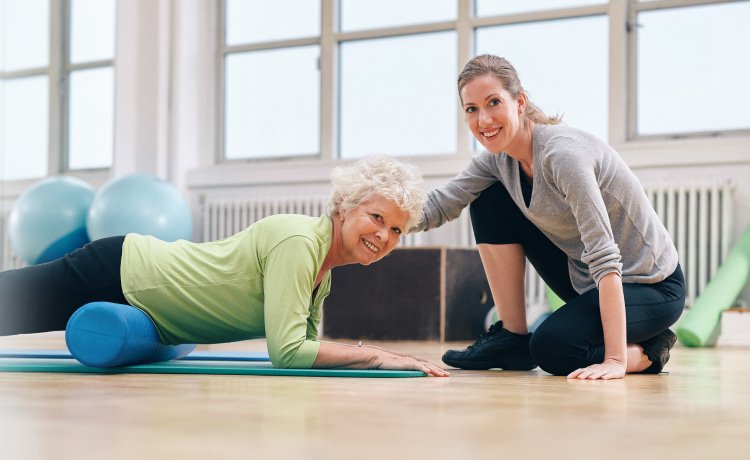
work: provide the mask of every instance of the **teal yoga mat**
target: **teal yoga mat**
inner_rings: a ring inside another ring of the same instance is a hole
[[[193,351],[188,355],[178,359],[182,361],[270,361],[268,354],[264,352],[224,351]],[[8,349],[6,350],[0,350],[0,358],[30,358],[53,359],[73,359],[73,356],[66,350],[29,350],[23,349],[16,350]]]
[[[732,305],[750,277],[750,227],[748,227],[743,234],[738,242],[729,253],[702,293],[698,297],[678,326],[676,332],[678,339],[682,345],[690,347],[703,347],[709,345],[709,339],[713,334],[721,318],[721,313]]]
[[[176,361],[115,368],[95,368],[86,366],[73,359],[54,358],[50,359],[34,358],[0,358],[0,372],[74,373],[83,374],[212,374],[235,375],[290,376],[370,378],[404,378],[423,377],[427,374],[417,371],[329,369],[279,369],[273,368],[270,362],[254,362]]]

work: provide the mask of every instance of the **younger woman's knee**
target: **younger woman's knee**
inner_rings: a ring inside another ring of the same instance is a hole
[[[571,358],[572,353],[570,342],[556,333],[555,329],[548,329],[540,326],[532,335],[530,342],[530,352],[534,360],[541,369],[553,375],[567,375],[578,367]]]

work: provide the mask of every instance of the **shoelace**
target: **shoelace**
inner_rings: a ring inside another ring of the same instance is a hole
[[[468,349],[472,349],[476,346],[480,345],[485,341],[489,339],[489,337],[493,335],[499,331],[497,330],[502,330],[502,322],[498,322],[492,325],[491,325],[489,329],[481,334],[474,344],[468,346]]]

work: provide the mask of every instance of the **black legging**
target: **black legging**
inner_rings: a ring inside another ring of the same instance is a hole
[[[549,316],[535,331],[530,341],[530,351],[537,364],[544,370],[554,375],[566,375],[575,370],[604,361],[604,342],[599,305],[599,290],[594,288],[580,295],[573,288],[569,276],[567,256],[556,246],[532,223],[525,217],[502,184],[498,182],[482,192],[470,207],[471,219],[477,244],[521,244],[529,261],[545,282],[566,304]],[[626,310],[627,343],[640,343],[664,331],[678,320],[684,308],[685,296],[685,281],[679,264],[675,271],[666,279],[654,284],[623,283],[623,287]],[[528,204],[531,191],[527,183],[523,183],[524,194]]]
[[[64,330],[70,316],[81,306],[92,301],[106,301],[127,304],[121,288],[120,267],[124,235],[97,240],[59,259],[47,263],[4,272],[0,272],[0,335],[6,335]]]

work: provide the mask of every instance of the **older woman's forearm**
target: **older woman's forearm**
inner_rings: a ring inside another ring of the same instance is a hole
[[[319,368],[330,368],[341,367],[357,369],[369,369],[376,368],[380,351],[369,347],[362,347],[355,345],[351,345],[328,342],[321,342],[319,350],[315,361],[312,367]]]
[[[446,377],[450,375],[447,371],[429,362],[416,359],[408,356],[395,354],[386,350],[375,347],[357,346],[326,342],[321,342],[319,352],[312,367],[319,368],[332,368],[336,367],[358,369],[414,370],[423,372],[431,376]]]

